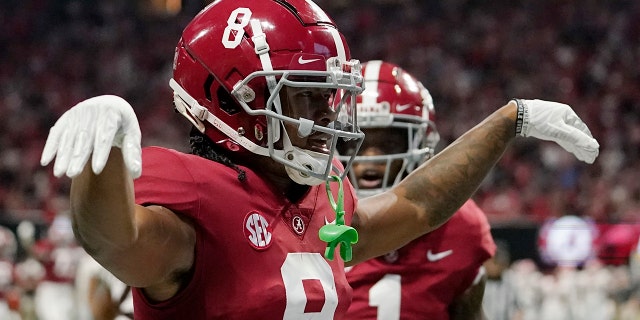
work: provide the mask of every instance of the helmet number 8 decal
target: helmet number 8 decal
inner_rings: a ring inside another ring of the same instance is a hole
[[[225,48],[229,49],[233,49],[237,47],[240,43],[245,32],[244,28],[249,24],[252,13],[249,8],[242,8],[237,8],[232,12],[227,20],[227,26],[225,27],[222,39],[222,42]]]

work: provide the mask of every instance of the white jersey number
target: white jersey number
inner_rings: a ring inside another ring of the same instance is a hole
[[[335,286],[334,278],[331,268],[324,258],[319,253],[289,253],[281,269],[281,273],[286,291],[286,295],[287,303],[283,319],[285,320],[294,319],[333,319],[338,303],[338,295]],[[317,280],[321,285],[324,293],[324,297],[314,297],[308,296],[304,289],[303,280]],[[325,302],[320,312],[305,312],[305,308],[308,300],[321,301]]]
[[[378,309],[377,315],[377,319],[382,320],[382,319],[387,320],[400,319],[401,287],[401,279],[400,275],[394,274],[387,274],[374,285],[373,285],[369,291],[369,305]]]
[[[230,49],[236,48],[241,42],[245,32],[244,28],[249,24],[252,13],[249,8],[237,8],[232,12],[227,20],[227,26],[225,27],[222,39],[222,42],[225,48]]]

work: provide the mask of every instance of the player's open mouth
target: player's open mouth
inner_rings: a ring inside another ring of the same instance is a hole
[[[383,176],[379,173],[376,171],[369,170],[364,172],[362,176],[358,179],[358,186],[361,188],[366,189],[375,188],[379,188],[382,186]]]
[[[378,188],[381,186],[382,180],[383,179],[373,180],[369,180],[361,179],[357,182],[359,183],[359,187],[365,189],[374,188]]]
[[[306,149],[316,152],[325,154],[329,154],[330,152],[327,146],[328,142],[331,137],[329,134],[312,134],[307,141],[307,147]]]

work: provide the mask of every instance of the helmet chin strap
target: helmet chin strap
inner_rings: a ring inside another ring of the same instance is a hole
[[[260,59],[263,71],[273,71],[273,68],[269,53],[270,48],[266,40],[266,35],[263,31],[259,20],[255,19],[251,19],[251,26],[254,36],[252,38],[255,52]],[[276,78],[272,74],[265,77],[270,95],[273,95],[277,84]],[[273,105],[277,113],[282,114],[282,110],[279,96],[277,91]],[[280,131],[277,123],[273,123],[270,129],[272,130],[276,141],[279,139]]]
[[[329,156],[325,154],[309,151],[293,146],[287,132],[283,128],[282,133],[284,158],[293,165],[308,169],[309,171],[318,172],[325,169],[328,164]],[[285,164],[285,169],[289,177],[295,182],[299,184],[314,186],[325,182],[325,180],[320,179]]]

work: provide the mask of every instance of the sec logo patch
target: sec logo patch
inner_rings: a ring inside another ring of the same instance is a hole
[[[255,249],[260,250],[265,250],[271,245],[272,241],[272,234],[270,228],[269,223],[260,213],[256,212],[251,212],[247,214],[244,220],[244,233],[246,237],[249,242]]]

